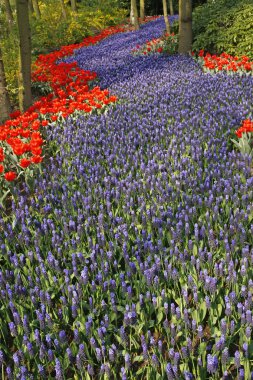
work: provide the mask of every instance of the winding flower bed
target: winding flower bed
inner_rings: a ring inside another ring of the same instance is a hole
[[[205,53],[204,50],[200,50],[198,54],[192,53],[194,58],[202,68],[204,73],[214,74],[221,73],[225,73],[228,75],[252,76],[253,70],[253,62],[246,56],[239,57],[230,55],[226,53],[222,53],[221,55],[212,55],[209,53]],[[234,132],[239,140],[232,139],[232,141],[240,152],[244,155],[247,155],[253,158],[253,130],[252,123],[251,119],[247,118],[247,119],[240,121],[242,122],[241,126]]]
[[[191,57],[156,55],[134,57],[130,51],[137,45],[160,37],[164,28],[164,21],[159,19],[145,25],[139,32],[116,34],[98,44],[79,49],[62,61],[67,64],[77,63],[78,67],[98,74],[101,89],[109,89],[120,101],[104,113],[66,118],[63,122],[47,130],[48,141],[57,145],[57,152],[48,165],[36,179],[34,191],[24,188],[12,205],[12,215],[7,218],[0,216],[0,318],[0,360],[3,374],[9,379],[109,379],[250,379],[253,368],[252,331],[253,324],[252,307],[253,203],[251,162],[228,146],[228,139],[252,110],[253,77],[249,76],[205,75]]]
[[[34,65],[34,69],[32,75],[33,84],[42,88],[46,88],[50,93],[46,96],[42,97],[29,108],[26,112],[22,114],[17,110],[10,115],[10,119],[4,125],[0,125],[0,205],[9,192],[10,183],[23,174],[26,180],[35,175],[31,167],[41,163],[43,159],[43,140],[41,129],[45,128],[49,124],[60,122],[70,115],[79,111],[85,113],[89,113],[96,109],[101,109],[118,99],[114,96],[110,96],[108,90],[102,90],[97,86],[90,89],[90,85],[97,77],[96,72],[87,71],[79,68],[75,62],[68,63],[58,62],[62,59],[73,54],[74,50],[96,44],[100,41],[114,34],[129,30],[127,25],[113,27],[107,28],[97,35],[85,38],[81,43],[61,47],[60,51],[56,51],[49,54],[39,56]],[[152,17],[147,17],[141,22],[144,23],[157,19],[157,15]]]
[[[197,59],[203,67],[205,72],[215,72],[226,71],[226,73],[231,74],[235,73],[252,75],[253,69],[253,63],[247,56],[239,57],[230,55],[224,52],[220,55],[212,55],[209,53],[205,53],[203,49],[197,54]]]
[[[32,165],[41,163],[43,159],[43,140],[41,130],[49,124],[60,121],[77,111],[88,113],[95,109],[101,109],[117,100],[115,96],[110,96],[108,90],[102,90],[98,87],[90,88],[88,84],[97,77],[97,73],[80,69],[75,62],[69,64],[57,62],[62,58],[72,54],[75,49],[95,44],[109,36],[123,31],[123,27],[112,27],[102,31],[99,35],[85,38],[82,43],[63,47],[58,51],[45,55],[41,55],[35,63],[32,77],[33,83],[40,83],[50,89],[50,93],[33,104],[25,113],[21,114],[17,111],[10,115],[10,120],[6,121],[4,125],[0,126],[0,185],[2,197],[8,195],[8,183],[13,181],[26,170],[26,176],[33,175],[32,171],[28,170]]]
[[[132,50],[132,54],[135,55],[146,55],[158,53],[159,54],[163,53],[168,54],[174,54],[177,52],[178,44],[178,36],[173,33],[171,34],[165,33],[162,37],[148,41],[143,45],[138,45]]]

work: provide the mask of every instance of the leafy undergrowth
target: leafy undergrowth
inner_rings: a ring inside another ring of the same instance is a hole
[[[212,54],[216,54],[218,55],[225,51],[231,55],[236,56],[246,55],[252,59],[253,59],[253,44],[252,33],[251,33],[253,25],[253,0],[220,0],[218,1],[208,1],[201,6],[195,8],[193,15],[193,30],[194,42],[193,46],[195,50],[204,49]]]

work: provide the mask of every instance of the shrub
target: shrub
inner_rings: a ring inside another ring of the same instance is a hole
[[[179,34],[179,21],[177,20],[175,20],[170,26],[171,33],[178,34]]]
[[[7,84],[7,88],[9,93],[12,104],[18,104],[18,66],[17,61],[18,63],[18,47],[17,34],[13,33],[7,38],[0,41],[1,45],[4,65],[5,67],[5,72]]]
[[[240,0],[236,2],[233,0],[222,0],[218,1],[209,1],[205,4],[195,9],[193,13],[193,33],[194,37],[193,50],[198,50],[203,49],[214,54],[225,52],[234,55],[246,55],[253,59],[253,39],[252,35],[253,21],[253,0]]]
[[[58,7],[53,3],[41,4],[41,12],[42,16],[41,19],[33,19],[31,20],[33,48],[33,52],[36,54],[54,50],[61,46],[80,42],[85,37],[94,33],[94,30],[101,30],[107,26],[115,24],[118,22],[118,15],[114,12],[116,20],[114,21],[113,15],[104,14],[102,10],[88,7],[81,8],[77,14],[72,12],[68,9],[66,10],[68,17],[65,21],[62,18],[60,3]]]

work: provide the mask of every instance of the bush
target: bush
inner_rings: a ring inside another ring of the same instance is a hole
[[[239,56],[246,55],[253,59],[253,38],[252,34],[253,22],[253,0],[240,0],[236,2],[233,0],[221,0],[217,1],[209,1],[205,4],[199,7],[197,7],[193,13],[193,33],[194,37],[193,50],[198,50],[203,49],[213,54],[219,54],[223,52]]]
[[[123,21],[125,17],[125,11],[120,9],[115,8],[109,12],[104,9],[88,7],[80,7],[77,14],[72,12],[67,7],[66,11],[68,16],[66,20],[62,20],[62,13],[60,5],[56,6],[55,2],[49,2],[46,4],[41,4],[41,12],[42,16],[40,20],[32,18],[31,22],[33,49],[34,54],[43,53],[57,49],[61,46],[80,42],[83,38],[109,26],[115,25]]]
[[[171,33],[175,33],[173,34],[177,35],[179,34],[179,21],[177,20],[175,20],[170,26]]]
[[[11,103],[16,105],[18,96],[18,43],[17,36],[13,33],[7,37],[9,38],[1,40],[1,45],[4,65],[7,84],[7,88],[10,96]]]

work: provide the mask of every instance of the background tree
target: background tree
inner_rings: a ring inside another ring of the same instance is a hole
[[[134,17],[133,4],[132,0],[130,0],[130,22],[133,26],[134,24]]]
[[[140,17],[141,21],[143,21],[145,16],[145,2],[144,0],[140,0]]]
[[[60,0],[61,4],[62,11],[62,15],[64,19],[67,19],[67,15],[65,5],[64,0]]]
[[[6,88],[6,79],[5,75],[4,66],[2,58],[1,46],[0,48],[0,123],[1,123],[7,119],[9,114],[11,110],[10,101],[7,89]]]
[[[38,2],[38,0],[32,0],[33,4],[33,7],[35,12],[36,18],[40,19],[41,18],[41,14]]]
[[[163,0],[163,12],[166,29],[166,32],[169,33],[170,33],[170,26],[168,18],[167,4],[167,0]]]
[[[174,15],[174,9],[173,4],[173,0],[171,0],[169,1],[170,11],[170,15]]]
[[[191,51],[192,47],[192,0],[179,0],[179,47],[178,52],[182,54],[185,54]]]
[[[33,5],[32,0],[29,0],[28,3],[30,12],[33,13],[34,13],[34,9]]]
[[[11,7],[10,2],[9,0],[4,0],[3,3],[4,3],[6,18],[9,31],[11,30],[14,22],[12,11]]]
[[[139,29],[138,12],[136,0],[131,0],[131,9],[133,13],[133,18],[134,26],[135,30],[138,30]]]
[[[31,37],[29,21],[29,15],[28,0],[16,0],[17,14],[17,19],[19,34],[19,58],[20,62],[19,67],[19,106],[22,113],[30,106],[32,102],[31,87]]]
[[[71,7],[72,11],[76,13],[77,11],[77,7],[76,0],[71,0]]]

